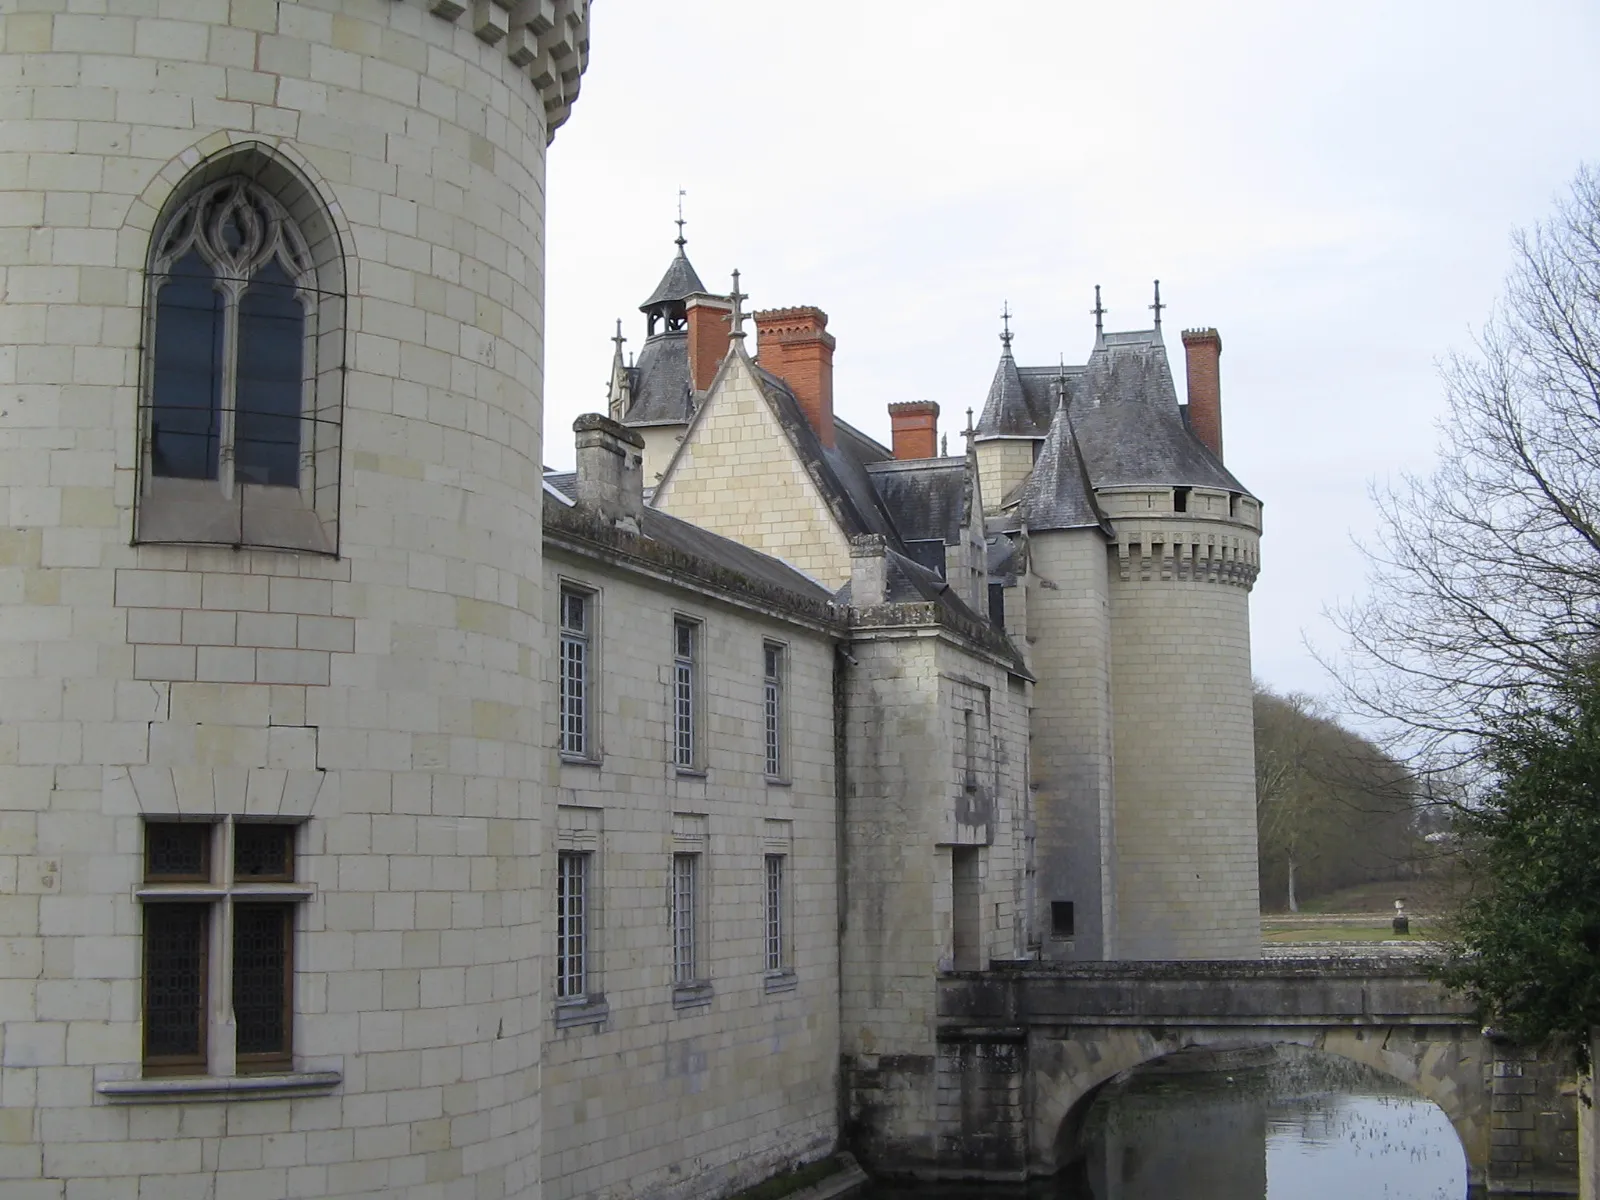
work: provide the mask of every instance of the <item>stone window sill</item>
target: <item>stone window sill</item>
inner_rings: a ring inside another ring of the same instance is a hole
[[[791,992],[798,988],[798,977],[794,971],[783,971],[767,974],[764,979],[764,990],[768,994]]]
[[[768,786],[775,787],[791,787],[793,782],[791,778],[779,776],[766,776],[765,781]]]
[[[561,752],[560,761],[563,766],[588,767],[597,768],[602,765],[602,760],[599,756],[593,757],[577,755]]]
[[[675,769],[678,777],[703,780],[707,779],[708,773],[706,768],[677,765]]]
[[[714,997],[714,989],[709,981],[674,985],[672,1000],[674,1009],[681,1010],[702,1008],[710,1005]]]
[[[179,1076],[100,1081],[94,1086],[99,1094],[114,1103],[158,1103],[266,1100],[325,1094],[342,1084],[342,1072],[327,1070],[238,1076]]]
[[[609,1007],[604,995],[594,995],[578,1000],[557,1002],[553,1021],[557,1030],[600,1025],[605,1023],[609,1016]]]

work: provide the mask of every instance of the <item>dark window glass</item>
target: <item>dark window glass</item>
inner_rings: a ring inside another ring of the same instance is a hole
[[[997,628],[1004,629],[1005,621],[1004,585],[999,583],[989,583],[988,588],[988,608],[991,621]]]
[[[209,906],[198,904],[145,904],[144,973],[145,980],[144,1013],[145,1056],[147,1069],[171,1071],[203,1070],[205,1063],[204,1019],[206,966],[206,931]]]
[[[258,271],[239,302],[235,446],[235,474],[240,482],[296,487],[298,482],[304,342],[304,311],[286,272],[275,258]]]
[[[234,829],[234,874],[237,882],[256,880],[284,881],[293,879],[293,847],[294,827],[285,825],[238,823]]]
[[[241,903],[234,907],[233,982],[233,1006],[236,1025],[236,1049],[240,1071],[286,1067],[290,1053],[290,1018],[292,905]]]
[[[151,431],[151,462],[154,475],[196,479],[217,479],[223,354],[223,297],[215,287],[212,271],[192,249],[172,269],[157,295]]]
[[[1066,901],[1052,901],[1051,906],[1052,928],[1052,936],[1060,938],[1075,936],[1075,907],[1074,902]]]
[[[149,881],[173,881],[204,882],[210,879],[209,854],[213,825],[201,823],[151,822],[145,825],[146,851],[145,876]]]

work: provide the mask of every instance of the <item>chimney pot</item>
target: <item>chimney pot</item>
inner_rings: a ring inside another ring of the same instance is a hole
[[[1222,346],[1219,332],[1214,328],[1183,330],[1182,339],[1186,353],[1188,416],[1191,432],[1221,460],[1223,456],[1223,447],[1220,402],[1220,355]]]
[[[893,456],[897,460],[934,458],[937,454],[937,423],[940,410],[937,402],[927,401],[889,403],[888,408],[891,422]]]
[[[642,452],[645,444],[641,434],[601,414],[585,414],[575,420],[577,478],[575,488],[577,505],[595,512],[607,523],[632,532],[639,532],[643,508]]]
[[[827,314],[817,307],[804,306],[792,308],[761,311],[754,314],[758,338],[758,357],[761,367],[785,380],[824,448],[835,446],[833,402],[833,352],[837,342],[826,332]]]

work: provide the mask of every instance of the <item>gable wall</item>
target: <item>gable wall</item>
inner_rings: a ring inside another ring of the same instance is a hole
[[[652,502],[655,506],[672,515],[779,558],[836,590],[850,579],[849,543],[794,451],[748,366],[736,360],[706,403],[700,421],[690,429],[682,456]]]

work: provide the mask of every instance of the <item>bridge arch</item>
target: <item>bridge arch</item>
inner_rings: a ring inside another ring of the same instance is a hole
[[[1079,1140],[1088,1111],[1107,1083],[1130,1070],[1190,1050],[1227,1051],[1290,1044],[1366,1066],[1397,1081],[1440,1108],[1452,1124],[1465,1152],[1470,1182],[1485,1181],[1489,1164],[1489,1099],[1483,1076],[1492,1059],[1480,1036],[1463,1036],[1463,1030],[1397,1025],[1332,1027],[1115,1027],[1075,1029],[1063,1035],[1040,1029],[1031,1034],[1029,1050],[1033,1118],[1031,1143],[1042,1160],[1035,1167],[1049,1173],[1070,1166],[1081,1149]]]

